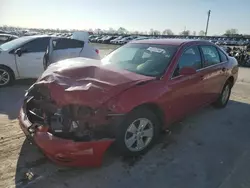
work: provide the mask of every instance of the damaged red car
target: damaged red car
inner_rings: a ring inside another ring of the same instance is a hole
[[[102,162],[102,156],[110,145],[114,144],[119,152],[124,155],[137,155],[143,153],[149,149],[157,139],[161,130],[167,128],[171,123],[180,119],[201,107],[211,104],[218,108],[222,108],[227,105],[232,88],[237,79],[238,73],[238,64],[235,58],[229,56],[220,48],[212,43],[205,41],[175,40],[164,39],[133,41],[115,50],[101,60],[94,60],[83,58],[75,58],[60,61],[49,66],[36,83],[30,87],[25,95],[24,103],[21,109],[19,118],[21,127],[24,132],[44,153],[47,157],[58,164],[72,166],[99,166]]]

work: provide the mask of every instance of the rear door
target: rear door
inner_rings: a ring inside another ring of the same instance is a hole
[[[203,58],[204,61],[202,69],[198,70],[202,76],[203,90],[204,91],[203,95],[204,103],[211,102],[215,100],[219,95],[225,83],[226,75],[226,65],[228,60],[226,55],[220,49],[215,46],[211,45],[201,45],[200,48]]]
[[[178,61],[178,63],[175,69],[168,85],[170,92],[167,97],[165,103],[166,101],[166,107],[170,110],[167,110],[167,116],[171,117],[171,120],[174,121],[184,116],[190,112],[194,110],[201,105],[202,101],[201,96],[203,91],[201,90],[203,89],[201,81],[201,76],[199,71],[195,75],[185,76],[179,74],[180,69],[184,67],[190,67],[194,68],[198,71],[202,66],[202,60],[200,52],[197,46],[191,46],[184,50]]]
[[[80,54],[83,49],[84,45],[84,42],[79,40],[64,38],[54,38],[50,40],[50,44],[45,55],[47,59],[46,61],[50,64],[61,60],[70,58],[79,57]]]

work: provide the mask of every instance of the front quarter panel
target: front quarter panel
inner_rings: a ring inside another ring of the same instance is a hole
[[[163,80],[155,80],[141,85],[139,85],[135,86],[125,91],[117,96],[111,100],[107,102],[108,107],[112,112],[120,114],[125,114],[129,112],[135,108],[141,105],[149,103],[152,104],[152,103],[158,105],[161,109],[165,108],[161,105],[164,99],[163,96],[167,91],[168,89],[166,85],[167,84],[164,84]]]
[[[14,73],[16,78],[20,77],[19,76],[18,71],[16,65],[15,59],[15,55],[13,54],[11,54],[5,51],[4,51],[0,53],[0,65],[3,65],[9,67]]]

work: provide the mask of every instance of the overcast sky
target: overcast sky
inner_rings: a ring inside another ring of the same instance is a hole
[[[107,29],[111,27],[115,29],[123,27],[129,30],[148,31],[152,28],[162,31],[165,29],[170,29],[177,34],[185,29],[198,32],[205,29],[208,9],[212,9],[208,33],[209,35],[216,34],[223,34],[226,29],[237,28],[240,33],[250,34],[250,0],[0,0],[0,25],[10,25],[27,27],[50,28],[75,29],[83,29],[96,28]]]

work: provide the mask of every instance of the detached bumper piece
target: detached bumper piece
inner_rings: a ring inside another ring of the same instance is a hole
[[[19,119],[20,126],[23,131],[29,140],[32,140],[43,152],[50,160],[60,165],[67,166],[74,166],[72,167],[81,166],[96,167],[101,166],[104,153],[111,144],[113,143],[114,139],[104,139],[96,140],[85,142],[78,142],[71,140],[67,139],[63,139],[55,136],[48,132],[48,128],[44,126],[37,126],[31,123],[28,119],[22,107],[20,112]]]

